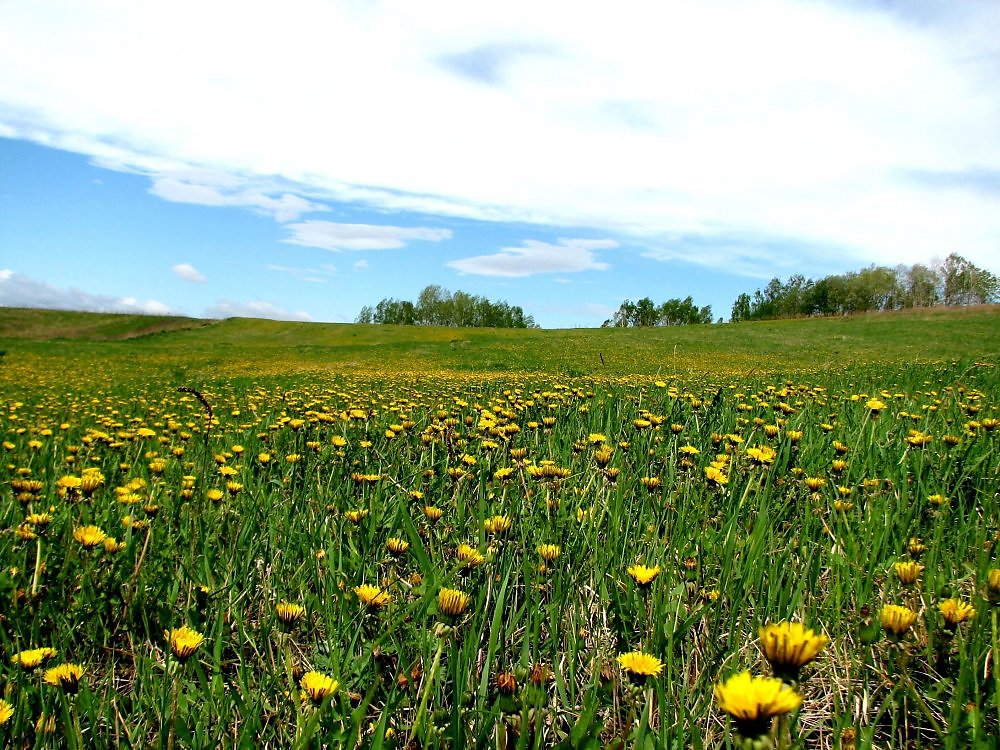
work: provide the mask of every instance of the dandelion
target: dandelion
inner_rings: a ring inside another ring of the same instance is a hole
[[[458,617],[464,612],[471,599],[470,595],[458,590],[446,588],[439,589],[437,600],[437,605],[439,613],[450,617]]]
[[[928,496],[928,501],[933,505],[939,507],[947,505],[949,501],[948,497],[942,494],[933,494]]]
[[[423,509],[424,514],[428,521],[433,524],[440,520],[444,513],[442,509],[438,507],[430,505],[426,505]]]
[[[322,673],[315,671],[309,671],[304,674],[300,681],[300,686],[303,691],[303,700],[307,699],[311,701],[316,705],[322,704],[327,697],[335,694],[339,686],[338,681],[331,677]]]
[[[893,567],[898,580],[902,585],[906,586],[914,584],[918,579],[924,569],[924,566],[912,561],[896,562]]]
[[[467,567],[477,567],[485,562],[485,556],[478,550],[465,543],[459,545],[456,551],[456,557]]]
[[[391,601],[391,596],[389,592],[376,586],[369,584],[361,584],[353,589],[358,598],[360,603],[372,610],[376,610],[388,605]]]
[[[729,483],[728,477],[722,470],[715,466],[707,466],[704,470],[705,478],[710,485],[722,487]]]
[[[100,528],[94,525],[88,525],[74,528],[73,535],[74,539],[86,549],[92,549],[103,543],[106,535]]]
[[[622,670],[638,682],[644,682],[646,678],[658,676],[664,667],[663,662],[655,656],[638,651],[634,651],[618,655],[617,660]]]
[[[13,715],[14,710],[10,703],[3,699],[0,699],[0,725],[7,723]]]
[[[772,717],[786,714],[799,708],[803,698],[794,690],[776,678],[752,676],[747,670],[733,676],[724,682],[715,685],[714,696],[721,710],[731,716],[738,732],[743,738],[751,740],[764,737],[770,732]]]
[[[492,517],[485,519],[483,523],[484,530],[487,534],[494,535],[500,535],[508,531],[512,525],[512,521],[509,517],[502,515],[496,515]]]
[[[956,598],[950,598],[939,602],[938,607],[939,611],[944,619],[946,624],[949,629],[955,629],[958,625],[971,619],[976,614],[976,610],[968,603]]]
[[[805,627],[802,623],[784,621],[773,624],[769,624],[759,630],[759,635],[762,648],[775,676],[789,682],[796,681],[802,667],[809,663],[821,652],[828,642],[828,638]]]
[[[648,588],[659,574],[661,570],[660,566],[649,567],[643,564],[636,564],[628,568],[627,572],[632,579],[642,588]]]
[[[996,604],[1000,603],[1000,568],[994,568],[989,570],[987,577],[987,597],[991,603]]]
[[[169,630],[165,633],[165,637],[174,656],[181,662],[185,662],[194,654],[204,641],[205,637],[197,631],[187,626]]]
[[[549,563],[552,562],[560,556],[561,552],[561,548],[559,545],[551,544],[542,544],[538,546],[537,551],[540,556],[544,561]]]
[[[286,627],[292,627],[302,619],[305,613],[305,609],[302,605],[282,600],[277,603],[275,607],[276,616],[281,623]]]
[[[13,664],[18,665],[25,669],[33,669],[40,665],[42,662],[54,657],[57,653],[56,650],[50,647],[43,647],[32,649],[24,650],[14,654],[11,659]]]
[[[876,398],[871,398],[866,403],[866,408],[868,409],[872,416],[878,416],[880,412],[886,408],[886,404],[882,401]]]
[[[888,604],[882,607],[880,614],[880,621],[883,628],[888,631],[893,638],[900,638],[911,628],[917,618],[917,613],[904,606]]]
[[[46,670],[43,675],[43,680],[46,684],[59,687],[69,694],[75,694],[78,689],[80,680],[84,673],[84,668],[80,665],[69,663],[64,663]]]
[[[918,537],[911,537],[908,542],[907,549],[910,556],[916,559],[927,550],[926,545],[924,545]]]
[[[390,554],[398,557],[404,555],[410,546],[408,541],[394,537],[389,537],[386,542],[386,548]]]

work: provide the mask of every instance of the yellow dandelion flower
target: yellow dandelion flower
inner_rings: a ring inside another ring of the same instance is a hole
[[[103,543],[106,535],[100,528],[94,525],[88,525],[74,528],[73,535],[74,539],[86,549],[91,549]]]
[[[559,545],[551,544],[542,544],[538,546],[537,551],[541,558],[546,562],[552,562],[560,556],[561,552],[561,548]]]
[[[64,663],[46,670],[43,675],[43,680],[46,684],[59,687],[68,693],[73,694],[77,692],[80,680],[84,673],[84,669],[81,665],[70,663]]]
[[[459,545],[456,551],[456,558],[468,567],[475,567],[485,563],[485,556],[478,550],[465,543]]]
[[[7,723],[14,714],[14,710],[10,703],[3,699],[0,699],[0,725]]]
[[[435,523],[440,520],[444,513],[442,509],[435,506],[428,505],[423,508],[424,515],[430,523]]]
[[[617,661],[623,671],[633,678],[641,681],[648,677],[654,677],[660,674],[664,666],[661,660],[655,656],[638,651],[634,651],[618,655]]]
[[[655,578],[660,574],[661,570],[660,566],[649,567],[643,564],[637,564],[629,567],[627,570],[628,575],[641,587],[645,588],[651,585]]]
[[[370,609],[375,610],[388,605],[391,601],[391,596],[388,591],[370,584],[361,584],[353,589],[361,604],[362,604]]]
[[[315,704],[320,704],[329,696],[334,695],[339,686],[338,681],[331,677],[316,671],[309,671],[304,674],[300,681],[304,699],[310,700]]]
[[[498,515],[485,519],[483,523],[484,529],[487,534],[496,535],[500,535],[508,531],[512,526],[512,521],[509,517],[502,515]]]
[[[305,609],[302,605],[282,600],[277,603],[275,607],[276,616],[281,623],[287,627],[291,627],[301,620],[305,613]]]
[[[715,685],[714,696],[720,708],[732,717],[740,735],[746,738],[757,738],[769,733],[772,718],[798,709],[802,703],[802,697],[779,679],[753,676],[747,670]]]
[[[56,654],[56,650],[50,647],[42,647],[33,649],[24,650],[14,654],[12,657],[12,663],[26,669],[33,669],[40,665],[43,661],[53,658]]]
[[[924,566],[912,561],[896,562],[893,567],[897,578],[902,585],[912,585],[918,580],[924,568]]]
[[[971,619],[976,614],[976,610],[968,603],[956,598],[950,598],[939,602],[938,608],[948,627],[953,629],[963,622]]]
[[[406,553],[410,545],[408,541],[395,537],[389,537],[386,542],[386,548],[393,556],[401,556]]]
[[[906,633],[912,626],[918,617],[917,613],[904,606],[889,604],[882,606],[880,614],[880,620],[882,627],[888,631],[893,636],[898,638]]]
[[[761,646],[775,676],[790,681],[796,680],[800,669],[814,659],[821,652],[828,642],[828,638],[805,627],[802,623],[784,621],[774,624],[769,624],[759,630]]]
[[[187,626],[169,630],[165,633],[165,637],[174,656],[183,663],[198,650],[206,638],[197,631]]]
[[[470,595],[459,590],[443,588],[438,591],[437,602],[438,612],[449,617],[456,617],[461,615],[465,611],[471,599]]]

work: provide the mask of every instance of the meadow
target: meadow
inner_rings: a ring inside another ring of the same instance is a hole
[[[0,741],[12,747],[104,747],[851,748],[1000,748],[1000,452],[1000,309],[989,308],[644,330],[490,330],[159,319],[0,309]]]

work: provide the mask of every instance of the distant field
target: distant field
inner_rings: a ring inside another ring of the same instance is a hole
[[[183,318],[88,314],[0,308],[0,348],[5,348],[7,372],[28,370],[44,377],[66,355],[129,365],[126,372],[139,378],[154,375],[200,381],[224,374],[260,375],[310,371],[363,372],[546,373],[565,376],[677,375],[699,373],[733,374],[822,371],[859,363],[927,363],[966,359],[995,360],[1000,350],[1000,307],[992,306],[963,310],[938,309],[850,317],[645,329],[577,329],[549,330],[477,329],[279,322],[245,319],[206,321]]]
[[[1000,308],[641,330],[492,330],[194,320],[0,309],[0,747],[269,747],[450,748],[882,750],[997,750],[1000,718]]]

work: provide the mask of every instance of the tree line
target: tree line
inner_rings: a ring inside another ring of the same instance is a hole
[[[413,325],[426,325],[460,327],[538,328],[531,315],[526,315],[520,306],[513,306],[504,301],[492,302],[486,298],[461,291],[452,292],[437,285],[429,285],[421,291],[416,302],[385,297],[374,307],[364,306],[354,322],[358,323]]]
[[[601,327],[641,327],[704,324],[712,323],[712,306],[697,307],[694,303],[692,297],[688,296],[684,299],[674,298],[657,305],[647,296],[635,302],[626,299],[612,317],[603,323]]]
[[[758,289],[752,294],[743,293],[734,301],[730,317],[732,322],[805,316],[843,314],[928,307],[939,305],[958,306],[996,302],[1000,293],[1000,280],[992,273],[979,267],[954,252],[941,262],[930,266],[918,263],[911,266],[901,265],[894,268],[873,265],[858,271],[828,276],[815,281],[795,274],[783,282],[775,276],[763,289]]]

